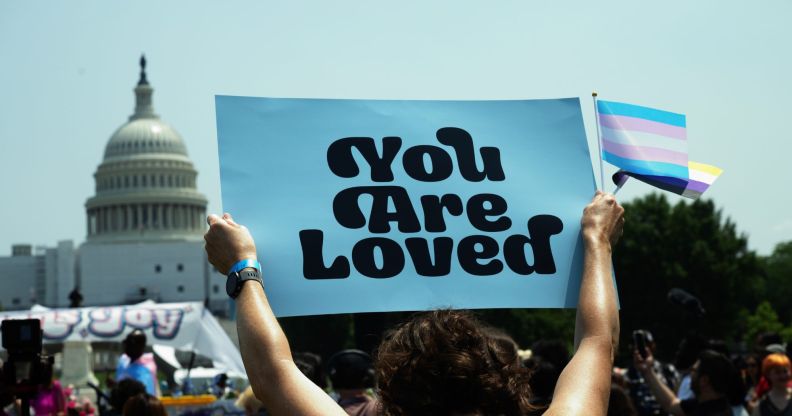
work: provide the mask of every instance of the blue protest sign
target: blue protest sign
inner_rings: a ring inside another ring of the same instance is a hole
[[[578,99],[510,101],[411,101],[288,99],[217,96],[216,103],[223,208],[251,230],[256,242],[269,300],[277,316],[382,311],[415,310],[438,308],[574,307],[577,303],[582,262],[581,213],[596,188]]]

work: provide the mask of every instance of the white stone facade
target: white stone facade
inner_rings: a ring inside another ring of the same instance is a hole
[[[71,241],[60,242],[57,246],[32,253],[30,246],[15,246],[13,256],[0,259],[0,303],[4,309],[25,309],[36,303],[54,307],[69,306],[69,293],[78,286],[85,306],[130,304],[149,299],[161,302],[208,301],[211,309],[222,314],[227,308],[224,282],[206,261],[202,236],[206,229],[206,197],[196,190],[197,172],[188,156],[186,145],[181,136],[155,113],[152,102],[153,89],[146,78],[145,61],[142,57],[140,79],[134,90],[136,102],[134,111],[127,122],[113,133],[106,146],[104,156],[95,173],[95,194],[85,202],[87,223],[86,242],[76,251]]]

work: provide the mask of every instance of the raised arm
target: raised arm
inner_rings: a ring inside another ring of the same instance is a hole
[[[660,380],[653,370],[654,359],[650,351],[647,350],[647,356],[644,360],[636,349],[633,353],[634,366],[640,371],[647,383],[652,393],[655,397],[662,408],[667,412],[675,416],[684,416],[685,413],[681,406],[681,402],[675,394],[664,382]]]
[[[297,367],[292,358],[288,341],[272,311],[262,286],[257,281],[246,281],[236,300],[237,318],[237,327],[241,353],[247,374],[256,398],[263,402],[268,414],[277,415],[337,415],[342,416],[346,414],[327,394],[309,380]],[[246,227],[236,224],[228,213],[221,218],[213,214],[208,217],[210,227],[205,236],[206,249],[210,263],[224,274],[239,260],[256,259],[256,250],[254,242]]]
[[[606,415],[610,391],[612,364],[619,337],[619,324],[615,290],[612,280],[612,266],[611,259],[612,247],[621,235],[624,219],[624,211],[612,195],[597,191],[592,201],[584,210],[581,223],[584,246],[584,266],[575,325],[575,352],[573,358],[561,373],[547,415]]]

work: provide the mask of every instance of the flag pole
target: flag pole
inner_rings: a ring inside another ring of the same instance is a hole
[[[602,154],[602,142],[601,135],[599,127],[598,112],[597,107],[597,93],[595,90],[592,94],[592,98],[594,107],[595,117],[595,123],[597,134],[598,151],[600,164],[600,179],[601,177],[600,186],[602,191],[605,192],[604,168],[604,164]]]

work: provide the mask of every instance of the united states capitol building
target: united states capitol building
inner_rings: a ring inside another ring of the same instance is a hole
[[[52,247],[36,248],[23,244],[14,244],[11,257],[0,257],[0,304],[4,310],[27,309],[35,303],[51,307],[66,307],[80,293],[84,306],[132,304],[149,299],[159,302],[208,301],[212,310],[223,315],[227,307],[227,297],[212,267],[207,261],[203,246],[207,198],[196,189],[197,173],[189,157],[184,139],[155,113],[152,99],[153,91],[145,73],[145,59],[141,58],[140,80],[134,89],[135,101],[134,111],[127,121],[111,135],[105,149],[104,156],[95,173],[95,195],[87,199],[85,205],[87,220],[86,241],[78,247],[71,241],[60,241]]]

